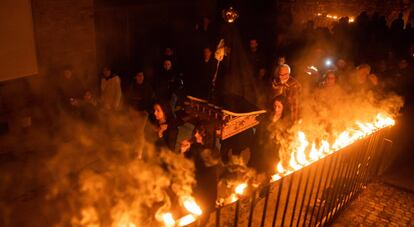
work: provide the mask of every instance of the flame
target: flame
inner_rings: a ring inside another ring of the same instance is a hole
[[[355,19],[354,17],[350,17],[349,20],[350,23],[353,23]]]
[[[183,200],[183,204],[186,209],[191,213],[195,215],[200,216],[202,214],[202,210],[201,209],[197,204],[194,199],[195,198],[189,197],[184,197]]]
[[[189,214],[183,217],[178,220],[178,226],[186,226],[192,223],[196,220],[196,217],[193,216],[195,215]]]
[[[326,156],[347,146],[364,137],[369,135],[382,128],[394,125],[396,121],[388,115],[383,113],[378,113],[371,121],[363,122],[359,120],[355,121],[354,126],[347,129],[339,133],[336,133],[336,138],[331,139],[332,143],[329,143],[328,140],[322,140],[317,144],[317,138],[309,142],[305,132],[299,130],[296,137],[291,143],[290,147],[292,151],[290,154],[289,166],[286,170],[280,161],[277,165],[277,172],[272,177],[271,181],[277,181],[283,176],[300,169]]]
[[[238,184],[240,185],[236,186],[235,191],[236,194],[241,195],[243,194],[248,185],[246,184],[248,183],[241,183],[243,184]]]
[[[285,170],[281,162],[280,161],[277,165],[277,171],[280,173],[284,173],[285,171]]]
[[[280,176],[277,172],[277,174],[272,175],[271,179],[272,183],[273,181],[277,181],[277,180],[281,179],[281,174]]]
[[[162,219],[165,225],[165,226],[170,227],[171,225],[171,227],[175,225],[175,221],[171,213],[169,212],[162,214]]]
[[[291,155],[290,161],[289,163],[291,168],[293,168],[293,170],[298,170],[302,168],[302,166],[297,163],[295,157],[294,153],[296,152],[292,152]]]
[[[297,149],[296,156],[297,161],[303,166],[309,164],[309,163],[306,158],[305,151],[309,143],[304,132],[303,131],[299,131],[298,134],[298,139],[299,145]]]

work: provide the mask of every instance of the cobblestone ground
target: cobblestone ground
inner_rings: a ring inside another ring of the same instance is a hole
[[[368,184],[368,187],[361,193],[357,199],[353,201],[349,207],[343,211],[343,212],[334,222],[332,226],[336,227],[345,226],[414,226],[414,194],[390,186],[378,181]]]

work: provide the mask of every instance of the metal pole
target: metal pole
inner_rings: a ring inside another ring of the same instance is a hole
[[[248,227],[251,227],[252,223],[252,219],[254,211],[256,198],[256,190],[255,190],[252,195],[250,210],[249,212]]]
[[[280,181],[280,183],[278,189],[276,201],[274,214],[272,222],[272,226],[275,226],[276,220],[277,215],[279,206],[280,198],[283,185],[284,179],[285,178],[281,178]]]
[[[323,212],[324,212],[327,206],[328,201],[329,197],[329,189],[328,191],[328,195],[326,196],[324,192],[330,185],[332,182],[333,175],[335,171],[336,165],[338,160],[337,155],[338,157],[338,153],[332,153],[329,158],[333,161],[330,162],[333,164],[331,164],[329,169],[327,175],[321,196],[321,205],[319,208],[317,213],[315,222],[317,223],[321,221],[323,216]],[[319,215],[321,211],[322,210],[321,218],[319,221]],[[333,170],[331,169],[333,166]],[[323,202],[323,207],[322,205]]]
[[[300,174],[299,182],[298,183],[297,189],[295,197],[294,205],[293,206],[291,218],[289,226],[292,226],[292,224],[294,220],[295,212],[298,199],[299,195],[299,193],[300,189],[303,176],[303,171],[304,173],[305,169],[301,169],[303,170],[300,170],[299,174]]]
[[[311,200],[313,192],[315,187],[314,188],[316,181],[317,174],[318,172],[319,166],[322,166],[321,171],[322,174],[324,171],[326,159],[322,159],[321,161],[316,162],[317,166],[317,168],[314,175],[312,182],[311,190],[309,196],[307,204],[307,206],[304,218],[303,225],[304,227],[306,224],[306,223],[308,212],[310,208]]]
[[[266,215],[268,202],[270,191],[270,186],[272,185],[265,186],[266,188],[266,194],[264,208],[262,216],[261,225],[261,227],[263,227],[265,222]]]
[[[339,166],[340,166],[338,171],[337,180],[334,184],[334,191],[331,200],[332,201],[330,204],[328,211],[327,218],[325,224],[329,221],[336,208],[336,205],[339,198],[340,194],[338,194],[342,185],[342,180],[343,180],[342,176],[344,172],[345,167],[344,169],[343,157],[344,153],[340,152],[339,157]]]
[[[320,177],[320,179],[318,183],[317,190],[314,201],[313,206],[312,212],[310,217],[309,226],[313,225],[312,224],[312,220],[315,212],[316,205],[318,198],[321,184],[322,184],[324,173],[322,173]],[[328,170],[328,174],[330,170],[332,162],[330,156],[323,158],[325,159],[329,159]],[[320,208],[319,206],[318,211]]]
[[[240,208],[240,199],[236,201],[235,217],[233,226],[236,227],[237,227],[238,221],[239,212]]]
[[[284,226],[285,219],[286,217],[286,213],[290,198],[290,194],[292,186],[294,179],[295,174],[296,176],[296,172],[293,172],[291,175],[291,180],[290,178],[288,189],[287,196],[284,209],[283,213],[282,218],[281,226]]]
[[[309,183],[309,179],[312,175],[312,171],[316,165],[313,165],[313,163],[310,167],[308,172],[309,172],[308,176],[306,178],[305,184],[305,188],[304,190],[302,199],[301,204],[299,211],[298,220],[297,218],[296,226],[299,226],[300,222],[301,214],[302,216],[302,211],[305,201],[307,191]]]
[[[216,227],[220,227],[220,215],[221,207],[218,207],[216,210]]]
[[[329,185],[327,186],[332,186],[332,189],[328,191],[328,194],[325,201],[325,205],[322,211],[320,220],[321,226],[325,216],[325,212],[326,210],[326,215],[328,215],[330,211],[332,206],[331,206],[334,201],[335,198],[334,197],[335,189],[336,191],[335,184],[336,182],[333,180],[338,179],[341,163],[341,152],[337,152],[337,153],[332,154],[335,161],[334,170],[333,168],[332,174],[330,178]],[[326,223],[326,218],[325,221]]]

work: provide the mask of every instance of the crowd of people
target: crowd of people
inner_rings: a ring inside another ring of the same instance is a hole
[[[301,118],[301,98],[306,94],[320,95],[319,99],[330,99],[333,94],[338,95],[340,90],[344,95],[360,92],[371,92],[379,96],[385,91],[395,91],[410,101],[410,90],[414,74],[413,65],[414,31],[410,24],[404,25],[401,15],[388,26],[385,18],[376,13],[370,16],[364,11],[351,24],[348,18],[341,18],[330,27],[316,27],[313,22],[309,21],[299,35],[287,33],[274,49],[261,44],[259,38],[251,37],[245,40],[245,52],[252,71],[251,82],[258,91],[254,105],[267,111],[261,122],[251,133],[251,142],[248,146],[251,152],[250,166],[261,172],[272,174],[278,158],[278,137]],[[203,206],[208,210],[213,208],[217,192],[213,189],[217,182],[217,167],[224,162],[231,166],[231,159],[225,160],[227,155],[220,154],[215,139],[215,130],[210,130],[208,121],[191,122],[194,127],[191,137],[178,142],[180,127],[187,122],[183,113],[185,97],[188,95],[207,100],[212,99],[217,91],[217,80],[226,75],[226,67],[219,63],[224,60],[217,57],[215,45],[220,38],[220,32],[212,28],[210,19],[204,18],[203,22],[196,28],[194,41],[199,48],[193,51],[201,58],[188,62],[178,59],[173,48],[169,46],[164,49],[163,58],[158,61],[160,68],[151,79],[140,68],[134,73],[132,83],[128,83],[109,66],[103,67],[100,80],[99,93],[81,86],[82,82],[72,74],[72,67],[64,67],[62,79],[58,81],[57,93],[59,98],[59,103],[64,111],[88,122],[93,122],[97,117],[97,112],[116,113],[128,110],[138,111],[149,118],[144,133],[147,140],[158,148],[164,148],[179,153],[190,159],[194,160],[198,185],[196,191],[200,195]],[[235,58],[231,48],[225,48],[226,54],[225,58]],[[242,152],[233,150],[233,154]]]

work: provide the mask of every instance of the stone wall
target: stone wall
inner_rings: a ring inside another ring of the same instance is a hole
[[[25,116],[30,115],[34,108],[50,96],[50,92],[53,88],[50,81],[61,72],[61,68],[65,65],[71,65],[74,69],[74,73],[87,83],[92,83],[97,79],[96,64],[96,45],[94,15],[94,0],[31,0],[35,40],[39,72],[37,75],[6,81],[0,83],[0,125],[4,126],[5,122],[18,116]]]
[[[94,12],[94,0],[33,0],[32,3],[34,22],[36,44],[38,53],[39,69],[41,76],[49,75],[58,73],[60,68],[65,65],[72,65],[74,69],[74,73],[84,79],[89,80],[96,76],[96,46],[95,35]]]

